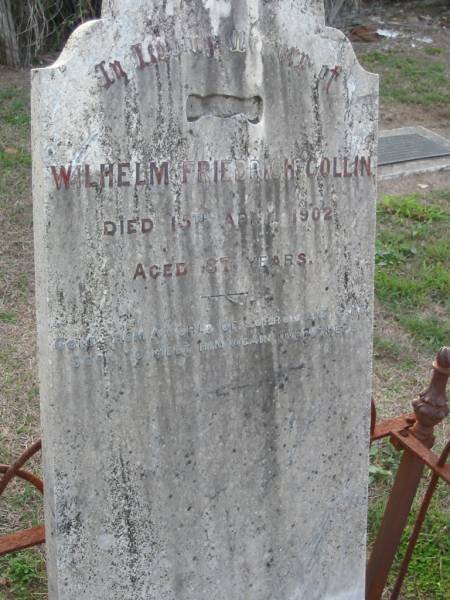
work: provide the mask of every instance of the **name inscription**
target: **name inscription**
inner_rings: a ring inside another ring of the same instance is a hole
[[[372,177],[372,156],[356,156],[352,158],[345,156],[325,157],[309,157],[305,159],[291,158],[267,160],[247,159],[206,160],[196,161],[188,160],[177,164],[167,161],[130,162],[126,161],[115,163],[103,163],[97,166],[68,164],[60,166],[52,165],[48,167],[57,191],[73,187],[82,188],[94,188],[99,191],[120,187],[146,188],[166,186],[171,182],[178,184],[211,184],[234,183],[245,181],[290,180],[302,177],[311,178],[341,178]]]

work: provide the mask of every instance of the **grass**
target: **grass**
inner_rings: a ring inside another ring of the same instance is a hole
[[[8,311],[4,311],[6,312],[0,312],[0,322],[7,323],[16,323],[16,317],[14,312]]]
[[[398,197],[387,196],[381,199],[378,206],[379,228],[377,241],[376,258],[377,267],[375,279],[376,293],[381,304],[402,327],[418,342],[433,350],[450,342],[450,315],[448,302],[450,297],[450,245],[448,237],[450,222],[450,203],[447,192],[423,195],[415,194]]]
[[[10,555],[0,558],[0,571],[1,575],[0,584],[0,600],[33,600],[44,597],[42,591],[45,582],[45,564],[42,552],[34,550],[28,550],[16,554]]]
[[[416,192],[406,196],[384,196],[380,201],[378,205],[378,211],[380,215],[387,214],[397,217],[407,219],[417,222],[428,223],[435,221],[448,221],[449,217],[449,213],[438,204],[430,203],[424,203]]]
[[[23,91],[19,88],[6,88],[0,91],[0,122],[6,123],[21,128],[28,129],[30,122],[30,118],[28,104],[28,99],[23,95]]]
[[[18,456],[24,448],[39,437],[37,382],[35,366],[35,336],[32,237],[32,208],[30,187],[29,106],[29,95],[26,87],[10,70],[0,73],[0,133],[0,390],[0,462],[8,463]],[[42,549],[33,549],[0,559],[0,600],[25,600],[45,597],[45,567]],[[42,496],[25,482],[13,482],[0,501],[0,534],[35,526],[42,521]],[[39,473],[39,463],[33,460],[28,467]],[[11,84],[3,85],[8,78],[12,78]]]
[[[443,49],[438,47],[426,47],[425,49],[425,53],[430,56],[433,56],[440,55],[443,53]]]
[[[31,167],[31,155],[28,153],[21,150],[12,149],[13,151],[12,153],[10,148],[9,151],[0,151],[0,168],[3,169],[14,168],[18,166],[22,166]]]
[[[382,414],[389,406],[390,400],[396,401],[394,409],[384,417],[398,414],[398,398],[404,396],[407,401],[402,407],[402,413],[412,410],[409,403],[426,384],[426,368],[437,349],[450,343],[450,245],[449,241],[450,209],[450,193],[446,191],[398,196],[385,196],[378,202],[378,222],[375,284],[377,300],[376,331],[374,342],[376,396],[381,395]],[[441,492],[436,494],[414,553],[402,592],[406,600],[450,600],[450,517],[447,487],[441,483]],[[381,522],[387,498],[398,467],[400,454],[384,439],[371,447],[369,522],[369,545],[373,542]],[[419,506],[417,502],[409,520],[390,576],[389,585],[393,585],[402,560]],[[438,431],[440,447],[449,436],[448,421]],[[423,370],[416,371],[423,363]]]
[[[430,47],[424,51],[408,49],[383,52],[378,51],[366,52],[360,56],[361,63],[368,69],[377,72],[381,75],[380,86],[380,94],[383,99],[388,101],[409,104],[416,104],[426,106],[449,103],[450,97],[450,91],[448,69],[445,56],[442,49]]]
[[[450,339],[450,322],[436,317],[423,317],[416,315],[411,316],[399,316],[399,323],[408,331],[417,342],[422,342],[431,348],[438,348],[448,344]]]

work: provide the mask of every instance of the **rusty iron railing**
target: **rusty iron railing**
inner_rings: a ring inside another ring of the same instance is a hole
[[[371,442],[388,437],[396,449],[403,452],[396,478],[387,503],[384,516],[367,566],[366,589],[366,600],[380,600],[386,585],[419,485],[425,466],[432,470],[432,476],[422,502],[390,600],[398,600],[401,588],[426,515],[439,480],[443,481],[450,485],[450,465],[446,464],[450,453],[450,440],[439,456],[431,451],[435,441],[434,429],[448,414],[446,386],[450,373],[450,347],[440,349],[433,366],[433,372],[430,384],[413,404],[414,412],[391,419],[376,423],[376,407],[372,403]],[[13,465],[0,465],[0,473],[4,475],[0,482],[0,497],[10,481],[16,476],[31,483],[42,493],[43,489],[42,481],[31,473],[22,469],[26,462],[41,449],[40,439],[26,450]],[[40,544],[45,542],[44,528],[41,526],[0,537],[0,556]]]
[[[41,441],[38,440],[23,452],[23,453],[15,463],[11,465],[6,465],[0,464],[0,472],[3,476],[0,480],[0,497],[10,482],[16,477],[29,482],[43,494],[43,481],[31,473],[22,469],[26,462],[32,458],[37,452],[41,450]],[[0,537],[0,556],[40,544],[45,543],[45,534],[43,526],[33,528],[24,530],[8,535]]]
[[[450,485],[450,466],[446,464],[450,451],[450,440],[439,457],[431,451],[435,441],[434,429],[448,414],[446,386],[450,373],[450,347],[440,349],[433,366],[433,371],[430,384],[413,404],[414,413],[376,424],[376,415],[375,406],[372,407],[372,420],[371,437],[373,441],[389,436],[395,448],[403,452],[396,478],[387,503],[383,519],[368,562],[366,578],[366,600],[379,600],[382,596],[416,495],[425,466],[431,469],[432,477],[422,502],[394,588],[390,596],[390,600],[397,600],[419,535],[439,479]]]

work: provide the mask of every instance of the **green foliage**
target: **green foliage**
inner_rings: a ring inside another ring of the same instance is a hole
[[[42,554],[36,550],[26,550],[15,554],[10,554],[0,558],[0,570],[1,576],[8,582],[8,591],[12,594],[7,596],[9,598],[14,598],[14,600],[30,600],[33,598],[43,597],[39,594],[35,594],[33,590],[45,580],[45,564]],[[4,597],[0,591],[0,599]]]
[[[0,91],[0,124],[5,123],[10,125],[22,127],[23,126],[27,127],[30,122],[29,108],[19,91],[15,88],[7,88]]]
[[[378,205],[378,214],[382,215],[386,214],[422,222],[430,222],[438,220],[450,220],[450,214],[444,210],[438,204],[424,204],[418,193],[405,196],[384,196],[380,201]]]
[[[449,236],[450,214],[447,208],[450,197],[448,191],[422,195],[416,194],[396,197],[388,195],[381,199],[378,208],[378,230],[376,250],[376,263],[375,286],[377,297],[415,341],[434,351],[450,342],[450,241]]]
[[[25,297],[28,291],[28,287],[29,283],[28,276],[26,273],[20,273],[17,278],[15,282],[15,284],[16,292]]]
[[[399,316],[399,323],[412,335],[414,339],[420,343],[425,343],[431,349],[438,349],[444,345],[448,345],[450,338],[450,321],[437,318],[433,316],[425,317],[416,314],[408,316]]]
[[[12,99],[16,97],[17,93],[17,88],[3,88],[5,89],[0,89],[0,101],[5,100]]]
[[[15,600],[27,600],[36,597],[31,591],[34,586],[44,579],[45,575],[45,567],[42,555],[37,550],[31,550],[5,556],[0,559],[0,572],[2,576],[8,583],[8,588],[12,593]]]
[[[440,263],[444,263],[449,260],[450,254],[450,240],[445,239],[441,239],[426,245],[424,249],[425,256],[432,261]]]
[[[425,307],[431,301],[444,305],[450,296],[450,270],[443,264],[424,260],[408,266],[403,270],[388,267],[396,266],[400,263],[390,263],[386,269],[380,268],[376,271],[375,280],[375,286],[378,298],[386,304],[390,305],[392,309]],[[379,263],[379,267],[385,267],[385,263]]]
[[[100,16],[101,0],[14,0],[6,5],[11,5],[7,20],[12,23],[20,56],[20,61],[24,67],[28,67],[43,51],[50,50],[59,51],[73,30],[84,21]]]
[[[6,557],[7,571],[7,576],[15,583],[21,584],[21,585],[29,583],[38,578],[38,569],[35,560],[30,559],[29,555],[10,555]]]
[[[416,364],[415,357],[410,356],[409,350],[397,341],[395,339],[385,338],[375,335],[374,338],[374,353],[375,359],[381,359],[389,361],[392,364],[398,363],[396,365],[404,371],[408,371],[415,368]]]
[[[445,61],[441,56],[440,48],[428,48],[426,54],[419,51],[403,51],[399,50],[388,52],[381,52],[377,51],[365,53],[361,58],[363,65],[372,70],[379,72],[381,76],[380,94],[384,99],[409,104],[431,105],[447,103],[450,99],[450,90]]]
[[[376,264],[380,266],[397,266],[406,262],[407,259],[415,255],[417,251],[414,245],[410,244],[406,244],[394,245],[389,243],[385,243],[379,238],[376,243]]]
[[[361,59],[365,64],[370,66],[385,65],[389,64],[390,60],[388,53],[383,52],[377,51],[369,52],[365,53],[361,58]]]
[[[434,194],[433,194],[436,199],[442,200],[446,202],[450,202],[450,190],[441,190],[434,192]]]
[[[427,291],[423,281],[416,281],[406,276],[400,276],[396,271],[377,270],[375,277],[375,287],[378,298],[384,303],[389,305],[394,309],[400,306],[411,308],[416,307],[424,303]]]
[[[370,451],[369,481],[371,484],[378,481],[384,480],[391,483],[393,477],[397,471],[400,459],[400,453],[386,440],[384,440],[371,446]]]
[[[403,354],[404,350],[403,346],[398,342],[394,339],[386,338],[382,338],[375,335],[374,338],[374,353],[378,356],[395,360],[397,360],[399,356]]]
[[[425,48],[426,55],[427,54],[431,56],[439,55],[443,53],[443,49],[438,47],[429,47]]]
[[[8,153],[4,151],[0,150],[0,167],[5,169],[10,168],[14,168],[18,166],[24,166],[31,167],[31,155],[27,152],[20,150],[14,153]]]
[[[0,322],[13,324],[16,323],[16,317],[14,313],[9,311],[0,311]]]
[[[57,51],[61,49],[71,32],[75,30],[77,26],[87,21],[100,16],[101,0],[77,0],[76,2],[68,0],[58,0],[61,8],[52,21],[54,25],[52,35],[48,37],[45,43],[48,48]],[[50,10],[51,6],[47,10],[47,17],[52,14]]]

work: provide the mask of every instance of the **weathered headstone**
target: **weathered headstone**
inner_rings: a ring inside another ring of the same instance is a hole
[[[33,121],[36,266],[48,561],[51,600],[364,600],[364,583],[367,462],[370,399],[377,106],[377,78],[361,69],[344,34],[325,27],[321,0],[110,0],[103,8],[103,19],[80,26],[53,67],[33,71]]]

